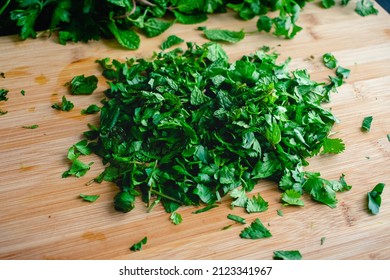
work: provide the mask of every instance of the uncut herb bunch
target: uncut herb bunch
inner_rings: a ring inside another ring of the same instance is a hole
[[[318,173],[303,172],[303,167],[308,165],[307,158],[322,152],[339,152],[344,149],[324,149],[324,142],[329,147],[334,142],[328,136],[336,119],[330,111],[321,107],[321,103],[329,100],[329,94],[335,90],[334,85],[319,83],[311,80],[306,70],[296,70],[290,73],[287,68],[289,60],[280,64],[275,63],[279,55],[260,50],[231,63],[220,45],[216,43],[207,43],[201,46],[187,42],[187,50],[177,49],[156,54],[151,60],[139,59],[129,59],[123,63],[116,60],[104,59],[98,61],[104,69],[103,74],[108,80],[109,87],[105,92],[107,97],[101,109],[99,127],[93,127],[85,133],[89,148],[103,159],[106,168],[94,181],[114,181],[120,189],[114,200],[116,210],[127,212],[132,210],[137,196],[141,196],[149,208],[161,202],[167,212],[173,212],[182,205],[213,204],[232,191],[244,193],[252,190],[259,179],[269,179],[276,182],[285,195],[285,201],[297,201],[305,191],[314,199],[334,208],[337,202],[335,192],[346,188],[345,180],[331,181],[320,178]]]

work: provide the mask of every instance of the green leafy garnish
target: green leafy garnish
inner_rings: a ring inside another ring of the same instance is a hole
[[[66,171],[62,174],[62,177],[65,178],[71,176],[81,177],[85,175],[90,168],[90,167],[93,163],[94,162],[90,162],[89,164],[84,163],[81,161],[77,159],[76,159],[72,161],[72,163],[70,169]]]
[[[246,228],[240,233],[240,237],[246,239],[258,239],[271,237],[272,235],[267,228],[266,229],[258,218],[253,222],[252,222],[250,226]]]
[[[381,204],[381,200],[382,200],[381,196],[384,189],[385,184],[381,183],[378,183],[374,188],[372,191],[368,192],[367,196],[368,198],[368,208],[371,213],[375,215],[376,215],[380,212],[379,211]]]
[[[366,132],[370,131],[372,122],[373,120],[373,116],[366,116],[365,118],[364,116],[364,120],[363,118],[361,129],[364,131],[368,131]]]
[[[173,46],[184,42],[184,40],[179,37],[175,35],[170,35],[161,45],[161,49],[164,50],[169,48]]]
[[[343,152],[345,149],[345,145],[342,140],[343,139],[337,138],[332,139],[330,138],[325,138],[324,140],[322,152],[323,154],[330,153],[337,154]]]
[[[25,90],[21,90],[21,92],[20,92],[22,96],[25,96]]]
[[[283,211],[279,209],[277,209],[277,213],[279,217],[280,216],[283,217],[284,215]]]
[[[203,31],[207,39],[211,40],[212,41],[221,41],[231,43],[236,43],[244,39],[245,35],[245,33],[243,30],[239,31],[234,31],[219,29],[205,29]]]
[[[100,111],[100,107],[95,104],[93,104],[89,105],[86,109],[82,109],[81,112],[81,114],[94,114],[99,112]]]
[[[325,243],[326,237],[321,237],[320,241],[320,245],[323,245]]]
[[[62,103],[58,104],[60,103],[53,104],[51,107],[54,109],[64,111],[69,111],[73,109],[74,108],[74,104],[71,101],[67,100],[65,96],[63,96],[62,99]]]
[[[318,83],[312,80],[306,70],[287,71],[289,60],[277,64],[278,55],[260,50],[232,62],[219,44],[210,42],[200,46],[189,42],[185,51],[177,48],[171,51],[156,53],[152,59],[127,59],[124,63],[117,60],[103,59],[98,61],[108,82],[109,88],[104,91],[106,98],[100,111],[100,122],[98,126],[89,125],[90,129],[84,133],[87,147],[102,159],[105,169],[95,180],[100,183],[105,180],[116,183],[119,193],[114,207],[125,213],[133,209],[136,196],[140,195],[148,208],[160,202],[168,213],[174,212],[182,205],[205,205],[193,213],[200,213],[215,207],[222,197],[229,194],[233,199],[231,206],[245,208],[249,213],[265,211],[269,206],[259,194],[249,199],[247,193],[252,191],[259,179],[272,179],[285,192],[281,201],[295,205],[304,205],[299,196],[308,193],[317,201],[336,207],[336,193],[341,187],[335,183],[304,172],[303,167],[308,165],[307,158],[317,155],[321,152],[338,153],[344,149],[341,140],[329,139],[332,127],[337,120],[331,112],[321,106],[323,102],[329,102],[330,94],[336,89],[333,84]],[[78,147],[72,149],[68,157],[71,161],[78,159]]]
[[[100,196],[101,195],[90,195],[80,194],[80,197],[84,200],[89,202],[93,202],[97,200]]]
[[[76,95],[88,95],[93,93],[93,92],[97,87],[98,80],[96,76],[93,75],[86,77],[83,75],[78,75],[80,76],[76,76],[69,82],[70,90],[71,94]]]
[[[257,197],[255,196],[252,197],[252,199],[248,199],[246,206],[246,210],[248,213],[263,212],[267,210],[268,208],[268,202],[267,202],[262,198],[260,194],[258,194]]]
[[[239,216],[231,214],[228,214],[227,218],[234,221],[242,224],[246,224],[246,220],[243,218]]]
[[[274,251],[274,256],[272,257],[276,260],[301,260],[302,258],[302,256],[300,252],[296,250],[286,251],[278,250],[280,251]]]
[[[378,14],[378,10],[375,8],[373,2],[369,0],[359,0],[356,4],[355,12],[362,16],[366,16],[376,14],[374,15]]]
[[[205,207],[192,212],[192,214],[197,214],[201,213],[206,212],[214,208],[218,207],[218,205],[209,205],[205,206]]]
[[[39,125],[33,124],[35,125],[26,126],[22,126],[22,128],[31,129],[35,129],[39,127]]]
[[[170,217],[171,220],[173,224],[177,225],[181,223],[183,219],[182,220],[182,216],[178,213],[176,212],[172,212],[171,216]]]
[[[131,251],[138,251],[142,250],[143,245],[147,244],[147,237],[145,236],[142,240],[132,245],[130,248]]]
[[[348,78],[350,74],[350,70],[342,67],[343,66],[338,66],[336,69],[336,73],[337,77],[341,78],[342,79],[346,79]]]
[[[7,101],[8,99],[7,95],[9,91],[6,89],[0,89],[0,101]]]
[[[321,3],[323,7],[327,9],[330,8],[336,4],[335,1],[336,0],[321,0]]]
[[[322,58],[324,64],[327,68],[332,69],[336,68],[337,64],[337,60],[333,54],[329,53],[325,53]]]

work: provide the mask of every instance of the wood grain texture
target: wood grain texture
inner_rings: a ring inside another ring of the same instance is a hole
[[[149,57],[169,35],[175,34],[187,41],[202,43],[207,40],[196,30],[197,25],[175,25],[161,36],[152,39],[142,38],[139,51],[122,50],[112,41],[107,41],[62,45],[57,44],[55,37],[47,38],[47,33],[34,40],[20,41],[14,36],[0,37],[0,72],[5,72],[5,79],[0,78],[0,88],[9,88],[8,101],[0,103],[0,108],[9,112],[0,118],[0,259],[271,259],[274,250],[299,250],[305,259],[390,259],[390,174],[389,170],[390,144],[386,136],[390,131],[390,16],[381,7],[379,15],[362,18],[354,13],[353,5],[325,10],[311,3],[302,12],[299,23],[304,29],[292,40],[283,40],[264,33],[250,33],[240,44],[223,46],[232,61],[267,44],[281,54],[280,61],[292,57],[290,68],[307,68],[316,81],[326,80],[333,72],[322,65],[321,54],[332,52],[342,66],[351,69],[351,76],[325,106],[330,107],[340,121],[333,129],[347,145],[344,154],[329,156],[319,156],[310,160],[309,171],[320,171],[324,178],[337,179],[343,172],[352,190],[338,195],[339,205],[334,210],[305,198],[305,207],[284,207],[280,202],[280,193],[272,182],[259,182],[253,193],[260,193],[270,204],[268,212],[247,215],[242,208],[229,209],[230,198],[226,197],[221,201],[220,206],[202,214],[193,215],[194,207],[187,207],[177,210],[183,217],[183,223],[175,227],[160,205],[147,214],[145,205],[138,201],[134,210],[126,214],[115,212],[112,201],[117,188],[111,183],[84,185],[102,171],[100,159],[92,155],[86,158],[84,162],[93,161],[92,169],[83,177],[62,179],[61,175],[68,167],[66,156],[68,148],[81,138],[81,133],[87,129],[87,123],[98,124],[98,116],[81,116],[80,110],[101,100],[106,86],[104,80],[100,78],[98,90],[92,96],[71,96],[64,84],[74,76],[80,74],[101,76],[95,60],[107,57],[123,60],[127,57]],[[225,217],[230,213],[245,217],[249,223],[258,217],[270,230],[274,237],[258,240],[243,240],[238,235],[245,226],[233,223]],[[212,15],[205,24],[210,28],[256,31],[255,20],[244,22],[237,19],[231,14]],[[366,209],[366,194],[379,182],[386,183],[379,215],[371,216]],[[59,101],[63,95],[76,104],[71,112],[60,112],[52,109],[51,105]],[[363,118],[369,115],[374,117],[371,132],[363,133],[360,129]],[[129,246],[148,236],[148,242],[140,252],[130,252]],[[78,199],[80,193],[102,195],[95,203],[88,203]],[[20,127],[38,124],[39,128],[32,130]],[[278,208],[284,212],[283,217],[277,215]],[[234,225],[225,231],[221,229],[230,224]],[[327,238],[321,246],[321,237]],[[25,89],[25,97],[19,93]]]

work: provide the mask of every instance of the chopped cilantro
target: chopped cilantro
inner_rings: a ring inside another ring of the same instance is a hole
[[[5,89],[0,89],[0,101],[7,101],[8,99],[7,95],[9,91]]]
[[[271,237],[272,235],[267,228],[264,227],[264,226],[258,218],[257,217],[255,221],[251,223],[251,225],[246,228],[240,233],[240,237],[244,239],[258,239]]]
[[[205,207],[192,212],[192,214],[197,214],[201,213],[206,212],[214,208],[218,207],[218,205],[211,205],[212,204],[205,206]]]
[[[374,188],[372,191],[368,192],[367,196],[368,198],[367,206],[370,212],[375,215],[379,213],[379,211],[381,204],[381,196],[384,189],[385,184],[381,183],[378,183]]]
[[[100,111],[100,107],[95,104],[93,104],[89,105],[86,109],[82,109],[81,112],[81,114],[94,114],[99,112]]]
[[[355,12],[362,16],[374,15],[378,14],[378,11],[374,6],[373,2],[369,0],[359,0],[356,4]]]
[[[69,82],[70,90],[71,94],[76,95],[88,95],[93,93],[93,92],[97,87],[98,80],[97,77],[93,75],[86,77],[83,75],[78,75],[80,76],[76,76]]]
[[[342,79],[347,79],[349,76],[351,71],[348,69],[341,67],[343,66],[338,66],[336,69],[336,73],[337,77],[341,78]]]
[[[332,69],[336,68],[337,64],[337,60],[333,54],[329,53],[325,53],[322,58],[325,66],[330,69]]]
[[[239,216],[231,214],[228,214],[227,218],[234,221],[239,223],[244,224],[246,223],[246,220],[243,218]]]
[[[62,103],[58,104],[58,103],[52,105],[51,107],[54,109],[64,111],[69,111],[73,109],[74,108],[74,104],[71,101],[67,100],[65,96],[63,96],[62,99]]]
[[[276,260],[301,260],[302,258],[302,256],[300,252],[296,250],[287,251],[283,251],[282,250],[278,251],[274,251],[274,256],[272,257]]]
[[[90,195],[80,194],[80,197],[84,200],[89,202],[93,202],[97,200],[100,196],[101,195]]]
[[[25,96],[25,90],[21,90],[20,94],[21,92],[21,95]]]
[[[147,237],[145,236],[142,240],[132,245],[130,248],[131,251],[138,251],[142,250],[143,245],[147,244]]]
[[[35,125],[26,126],[22,126],[22,128],[31,129],[35,129],[39,127],[38,125],[34,124]]]
[[[361,128],[362,130],[367,132],[370,131],[372,122],[373,120],[373,116],[366,116],[368,117],[364,117],[364,119],[363,119]]]
[[[333,139],[329,138],[325,138],[323,142],[322,153],[323,154],[330,153],[337,154],[343,152],[345,149],[345,145],[342,141],[342,139],[336,138]]]
[[[292,189],[287,189],[281,196],[281,200],[285,203],[289,205],[304,206],[304,203],[302,199],[301,198],[301,194],[298,192]]]
[[[283,211],[279,209],[277,209],[277,215],[283,217],[284,215]]]
[[[248,199],[246,206],[246,210],[248,213],[263,212],[267,210],[268,208],[268,202],[267,202],[262,198],[260,194],[256,195],[258,196],[253,196],[252,199]]]
[[[177,225],[181,223],[183,221],[182,217],[179,213],[175,212],[172,212],[172,213],[170,217],[171,220],[173,224]]]

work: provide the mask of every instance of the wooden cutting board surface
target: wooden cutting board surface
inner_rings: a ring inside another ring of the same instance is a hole
[[[326,179],[338,179],[342,172],[353,190],[338,194],[339,203],[335,209],[313,202],[305,195],[305,206],[301,208],[284,206],[280,203],[280,193],[274,183],[259,182],[252,194],[260,193],[269,203],[269,211],[249,215],[241,208],[230,209],[231,198],[225,197],[217,208],[201,214],[192,214],[196,207],[187,207],[178,209],[183,218],[183,223],[176,226],[170,222],[169,216],[159,205],[147,214],[145,205],[139,201],[132,212],[125,214],[113,210],[113,198],[118,188],[111,183],[84,185],[102,171],[100,159],[94,156],[84,159],[96,162],[84,177],[62,179],[61,175],[69,166],[66,157],[68,148],[82,137],[82,132],[87,131],[87,123],[98,124],[98,115],[82,116],[80,110],[101,100],[106,85],[94,60],[108,57],[122,60],[128,57],[149,57],[169,35],[175,34],[187,41],[201,43],[206,42],[200,31],[194,30],[198,25],[175,25],[160,37],[149,39],[142,37],[141,47],[136,51],[123,50],[113,41],[107,41],[62,45],[56,44],[56,38],[41,34],[37,40],[20,41],[14,36],[0,37],[0,70],[6,77],[0,79],[0,88],[9,89],[8,101],[0,103],[0,109],[9,112],[0,117],[0,259],[271,259],[274,250],[299,250],[305,259],[390,259],[390,143],[386,135],[390,133],[390,16],[381,7],[377,16],[360,17],[353,12],[354,5],[325,10],[311,3],[302,12],[298,23],[304,28],[293,40],[284,40],[265,33],[252,32],[239,44],[223,46],[232,61],[252,52],[266,44],[281,54],[280,62],[291,56],[290,69],[307,68],[314,80],[321,81],[335,73],[322,65],[321,58],[324,53],[332,52],[342,66],[351,69],[351,76],[326,106],[331,108],[340,121],[333,130],[346,144],[345,152],[338,155],[316,157],[310,160],[308,171],[319,171]],[[100,78],[98,90],[92,96],[71,96],[65,85],[74,75],[96,75]],[[256,20],[246,22],[238,20],[231,14],[212,15],[203,25],[213,28],[256,31]],[[270,239],[242,240],[238,234],[256,218],[260,219],[274,235]],[[378,215],[369,215],[366,205],[367,192],[380,182],[387,184],[382,197],[382,206]],[[52,109],[50,105],[60,101],[63,94],[76,105],[71,112],[60,112]],[[363,133],[360,129],[363,118],[369,115],[374,117],[370,133]],[[130,252],[129,247],[147,235],[148,241],[141,252]],[[248,225],[233,224],[226,216],[230,213],[247,218]],[[102,195],[95,203],[85,202],[78,198],[80,193]],[[34,124],[40,125],[36,130],[21,128]],[[277,210],[282,210],[284,216],[277,215]],[[232,224],[228,230],[221,229]]]

